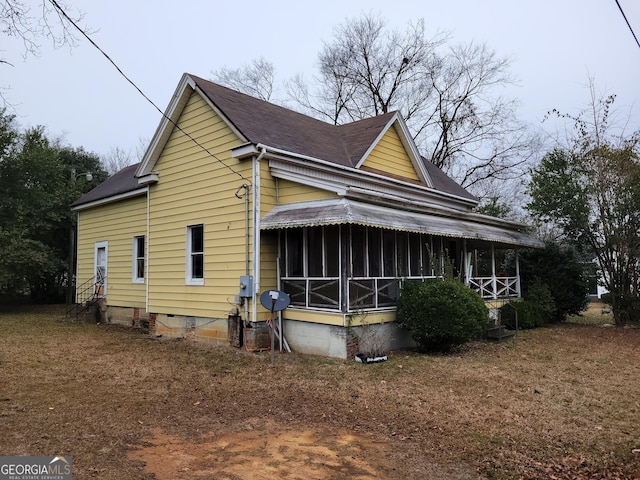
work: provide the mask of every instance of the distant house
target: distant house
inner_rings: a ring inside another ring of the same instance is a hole
[[[392,330],[393,348],[407,343],[407,335],[394,329],[395,307],[402,281],[439,276],[446,258],[467,284],[489,301],[520,296],[518,270],[502,271],[501,257],[518,247],[539,247],[541,242],[527,233],[523,225],[473,213],[478,200],[431,163],[421,157],[399,113],[389,113],[338,127],[190,75],[184,74],[142,161],[117,173],[72,204],[78,213],[77,294],[87,288],[106,299],[109,320],[128,324],[149,320],[151,330],[166,336],[192,336],[201,341],[227,342],[229,312],[237,312],[245,322],[255,325],[268,319],[271,313],[262,307],[258,296],[266,290],[282,290],[290,295],[291,304],[282,314],[284,336],[294,351],[346,358],[350,327],[366,312],[366,320]]]

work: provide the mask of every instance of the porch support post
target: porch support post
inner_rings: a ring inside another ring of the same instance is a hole
[[[495,254],[495,245],[491,243],[491,251],[492,263],[491,261],[492,269],[492,293],[493,299],[497,299],[497,282],[496,275]]]
[[[519,256],[519,252],[517,246],[515,249],[515,257],[516,263],[515,261],[516,275],[516,293],[518,298],[522,297],[521,296],[521,288],[520,277]]]
[[[471,272],[470,273],[471,267],[471,260],[468,253],[467,248],[467,241],[465,238],[463,241],[463,257],[464,279],[464,283],[467,287],[469,285]]]
[[[349,302],[348,294],[349,295],[348,283],[349,281],[348,275],[349,269],[350,225],[349,224],[339,225],[339,236],[340,240],[339,244],[340,266],[340,288],[341,310],[344,314],[348,312]]]

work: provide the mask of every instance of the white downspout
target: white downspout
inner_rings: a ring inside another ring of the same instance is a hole
[[[146,256],[145,261],[145,269],[144,273],[145,277],[145,310],[148,314],[149,310],[149,284],[150,280],[149,276],[150,254],[150,248],[149,250],[150,242],[150,188],[148,188],[146,195],[147,199],[146,212],[146,223],[145,252]]]
[[[253,272],[254,284],[252,302],[251,322],[255,323],[257,320],[257,300],[260,288],[260,197],[261,192],[260,187],[261,178],[260,173],[260,161],[266,153],[266,147],[259,143],[256,147],[260,150],[260,154],[255,159],[253,163],[252,180],[253,184]]]

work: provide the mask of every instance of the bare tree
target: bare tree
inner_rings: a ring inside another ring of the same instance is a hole
[[[78,23],[84,18],[84,14],[78,11],[74,11],[62,0],[43,0],[39,1],[19,0],[0,0],[0,37],[16,38],[23,43],[22,56],[26,59],[29,55],[36,56],[40,55],[41,40],[46,39],[52,42],[55,49],[63,46],[76,47],[78,39],[74,27],[69,21]],[[6,94],[8,87],[0,86],[0,100],[4,106],[13,107]],[[0,57],[0,64],[13,67],[13,63],[8,59]]]
[[[566,114],[553,110],[554,114],[572,124],[573,136],[564,148],[557,148],[546,154],[533,172],[529,188],[531,200],[527,207],[534,217],[545,223],[552,223],[563,235],[563,241],[574,244],[576,248],[593,257],[598,264],[603,284],[610,293],[615,324],[622,327],[628,320],[640,320],[640,131],[625,133],[626,123],[620,130],[616,125],[614,111],[615,95],[597,96],[592,80],[590,86],[591,104],[577,114]]]
[[[119,147],[112,147],[109,151],[106,156],[103,157],[101,161],[105,170],[109,173],[110,176],[124,168],[135,163],[134,157],[130,151],[128,152]]]
[[[341,124],[396,110],[402,111],[405,120],[411,120],[431,94],[431,86],[425,81],[429,73],[438,67],[439,59],[435,54],[436,48],[446,42],[447,36],[441,32],[429,40],[425,38],[424,21],[420,20],[415,24],[410,24],[405,32],[387,31],[383,20],[372,15],[349,21],[335,29],[334,43],[326,44],[319,56],[320,75],[316,79],[316,91],[312,92],[303,86],[304,78],[296,77],[288,86],[288,94],[304,109],[336,124]]]
[[[540,150],[541,140],[517,116],[517,101],[499,95],[499,89],[515,83],[509,72],[512,60],[499,57],[484,44],[447,46],[450,36],[442,31],[427,39],[423,19],[411,24],[403,31],[389,30],[384,20],[377,16],[370,14],[344,22],[335,29],[333,41],[325,44],[319,55],[319,73],[310,81],[298,74],[285,84],[286,92],[294,107],[307,114],[335,124],[342,124],[392,111],[401,112],[422,154],[478,196],[494,195],[494,183],[520,179],[526,172],[532,159]],[[267,100],[273,90],[273,69],[271,64],[261,59],[235,70],[223,69],[214,75],[215,81]]]
[[[339,124],[394,110],[401,112],[414,136],[417,145],[425,156],[465,186],[481,194],[490,179],[507,180],[522,176],[531,159],[539,150],[539,140],[517,117],[517,101],[499,96],[497,90],[515,82],[509,72],[511,59],[499,57],[485,45],[473,43],[445,48],[449,37],[441,32],[427,40],[423,19],[409,26],[404,32],[387,30],[384,20],[368,14],[361,18],[349,20],[336,29],[333,42],[326,44],[319,56],[320,75],[316,80],[317,88],[311,93],[299,76],[289,84],[288,93],[308,112]]]
[[[218,83],[248,94],[266,101],[270,101],[274,91],[274,78],[275,69],[273,64],[262,58],[252,60],[250,65],[245,64],[236,69],[231,69],[224,67],[216,71],[212,72],[213,80]]]
[[[514,82],[509,72],[510,60],[499,57],[484,44],[469,44],[452,47],[441,59],[440,69],[432,71],[429,76],[433,95],[425,102],[414,123],[416,142],[432,162],[453,176],[466,187],[475,187],[489,179],[506,180],[520,177],[535,155],[539,152],[540,140],[517,116],[517,100],[505,98],[498,94],[498,90]]]
[[[57,1],[45,0],[38,1],[18,0],[0,0],[0,30],[3,35],[20,39],[23,44],[23,57],[40,55],[41,39],[44,38],[52,42],[53,46],[57,48],[64,46],[75,47],[78,39],[72,25],[62,12],[66,13],[72,21],[78,23],[85,17],[80,11],[74,11],[62,0]],[[0,63],[11,64],[8,60],[0,59]]]

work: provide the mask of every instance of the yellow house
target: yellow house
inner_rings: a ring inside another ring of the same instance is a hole
[[[409,343],[407,334],[395,328],[395,304],[403,281],[439,276],[446,257],[466,283],[489,301],[520,296],[518,270],[501,272],[499,257],[509,248],[541,246],[541,242],[527,233],[521,224],[473,213],[478,200],[420,155],[399,113],[389,113],[338,127],[229,89],[189,74],[183,75],[142,161],[117,173],[73,204],[78,214],[77,301],[90,292],[105,299],[109,321],[133,324],[148,322],[151,331],[164,336],[192,337],[200,341],[227,342],[232,321],[255,327],[272,315],[260,302],[261,292],[278,290],[288,294],[291,305],[280,313],[282,340],[295,351],[347,358],[351,335],[363,323],[376,326],[389,340],[388,348],[398,348]]]

